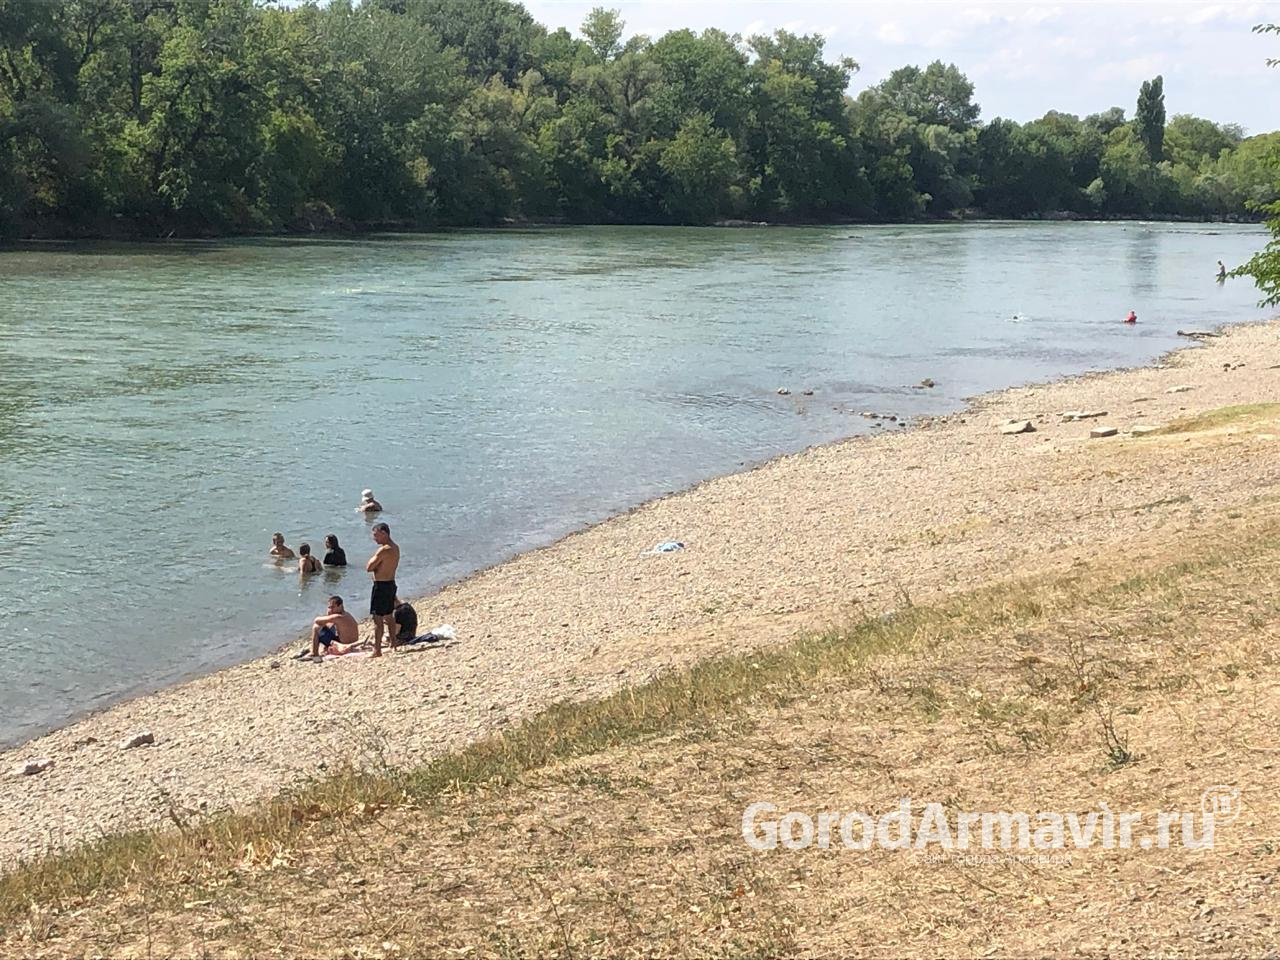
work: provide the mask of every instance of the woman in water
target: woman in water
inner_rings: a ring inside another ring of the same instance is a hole
[[[324,545],[327,552],[322,560],[326,567],[347,567],[347,560],[344,549],[340,547],[337,537],[333,534],[328,534],[324,539]]]

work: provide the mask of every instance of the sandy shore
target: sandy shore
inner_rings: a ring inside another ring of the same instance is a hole
[[[998,577],[1069,564],[1156,527],[1187,527],[1215,504],[1280,491],[1280,460],[1268,435],[1233,444],[1159,443],[1128,431],[1231,405],[1280,400],[1280,322],[1238,328],[1150,367],[1014,389],[980,399],[968,410],[898,434],[852,440],[789,456],[652,503],[463,581],[417,603],[422,629],[447,621],[458,630],[456,644],[370,659],[309,664],[270,656],[118,706],[0,755],[0,771],[40,756],[55,761],[42,775],[0,777],[0,865],[107,833],[244,804],[347,761],[412,763],[469,741],[556,700],[598,696],[666,668],[718,653],[786,641],[799,632],[856,615]],[[1030,419],[1036,432],[1002,436],[999,426],[1011,418]],[[686,542],[683,552],[647,556],[646,549],[667,538]],[[124,750],[119,742],[142,731],[154,734],[154,745]],[[1073,410],[1108,411],[1099,419],[1063,423],[1061,413]],[[1118,427],[1115,438],[1090,439],[1090,430],[1101,425]]]

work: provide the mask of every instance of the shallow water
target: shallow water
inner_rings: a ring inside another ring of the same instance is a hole
[[[966,396],[1018,382],[1146,362],[1180,342],[1175,329],[1260,318],[1251,284],[1214,282],[1215,260],[1238,264],[1265,240],[1258,227],[1120,223],[731,230],[592,228],[387,237],[360,241],[290,241],[29,247],[0,252],[0,712],[0,743],[13,743],[124,696],[265,652],[308,625],[330,591],[343,594],[357,613],[367,612],[368,524],[353,511],[361,487],[374,488],[404,555],[400,592],[414,596],[638,502],[785,451],[871,429],[859,410],[910,415],[956,408]],[[274,529],[321,552],[325,533],[338,534],[354,566],[305,582],[265,560]],[[1141,317],[1136,328],[1118,322],[1131,307]],[[938,382],[932,391],[911,388],[926,376]]]

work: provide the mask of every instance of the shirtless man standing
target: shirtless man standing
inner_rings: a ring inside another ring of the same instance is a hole
[[[346,611],[341,596],[329,596],[326,614],[316,618],[313,622],[311,645],[311,657],[319,656],[319,646],[324,646],[327,652],[338,654],[345,653],[358,643],[358,625],[353,615]]]
[[[370,610],[374,623],[374,646],[373,657],[381,657],[382,637],[385,628],[391,646],[396,646],[396,625],[394,621],[396,594],[395,575],[400,558],[400,547],[391,539],[389,527],[386,523],[377,523],[372,528],[372,539],[378,544],[378,548],[365,566],[373,577]]]

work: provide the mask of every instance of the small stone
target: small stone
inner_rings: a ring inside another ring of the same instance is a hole
[[[1180,385],[1178,386],[1171,387],[1164,391],[1168,394],[1172,394],[1188,392],[1194,388],[1189,385]]]
[[[1196,339],[1202,339],[1215,338],[1221,336],[1219,333],[1207,331],[1189,330],[1185,331],[1180,329],[1176,332],[1178,336]]]
[[[813,396],[815,392],[811,389],[806,389],[802,391],[802,395],[807,396]]]
[[[1148,425],[1138,425],[1131,428],[1131,434],[1136,437],[1141,437],[1151,435],[1157,433],[1161,428],[1160,426]]]
[[[1113,426],[1099,427],[1091,429],[1090,434],[1090,438],[1104,438],[1116,436],[1118,432],[1117,428]]]
[[[1005,435],[1012,435],[1024,433],[1035,432],[1035,426],[1028,420],[1010,420],[1000,427],[1000,432]]]
[[[40,774],[48,770],[54,765],[54,761],[50,758],[39,758],[20,763],[11,769],[10,776],[32,776]]]
[[[781,387],[776,390],[778,395],[783,396],[790,395],[791,391],[785,387]]]
[[[1100,418],[1107,415],[1107,411],[1071,411],[1062,413],[1062,418],[1064,422],[1068,422],[1080,420]]]
[[[148,731],[144,731],[123,739],[119,745],[121,750],[127,750],[147,745],[151,745],[155,743],[155,739],[154,734]]]

